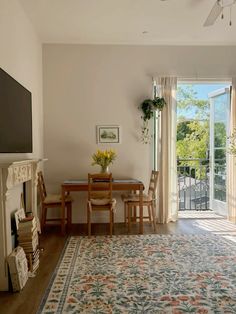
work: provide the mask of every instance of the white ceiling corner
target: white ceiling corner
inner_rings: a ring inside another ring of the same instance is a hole
[[[43,43],[72,43],[97,44],[174,45],[236,45],[236,4],[232,8],[232,26],[229,26],[229,8],[225,9],[223,21],[219,17],[213,26],[205,27],[203,25],[216,0],[167,0],[165,1],[155,0],[42,0],[38,1],[34,0],[19,0],[23,8],[30,19]]]

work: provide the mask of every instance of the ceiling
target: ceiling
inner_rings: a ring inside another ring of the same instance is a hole
[[[202,27],[212,7],[216,0],[168,0],[164,1],[156,0],[32,0],[19,0],[35,28],[43,43],[68,43],[101,44],[168,45],[236,45],[236,4],[232,8],[232,26],[229,26],[229,8],[224,9],[224,20],[218,18],[215,24],[209,27]]]

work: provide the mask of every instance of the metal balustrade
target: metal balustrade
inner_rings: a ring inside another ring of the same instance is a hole
[[[209,183],[210,179],[209,172],[209,159],[178,159],[177,162],[178,182],[179,200],[179,210],[209,210]]]

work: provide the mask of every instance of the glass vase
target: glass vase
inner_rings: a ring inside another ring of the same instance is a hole
[[[110,173],[109,168],[109,166],[107,165],[105,166],[101,166],[101,171],[99,172],[104,173]]]

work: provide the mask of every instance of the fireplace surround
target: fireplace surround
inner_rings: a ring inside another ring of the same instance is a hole
[[[14,189],[25,184],[26,210],[32,212],[36,219],[38,231],[40,232],[40,225],[38,217],[37,200],[37,176],[40,159],[32,159],[30,160],[26,160],[7,162],[0,162],[0,291],[5,291],[9,290],[9,277],[7,264],[6,260],[7,256],[11,253],[14,248],[13,246],[11,234],[11,217],[17,209],[13,198],[21,196],[15,196]]]

